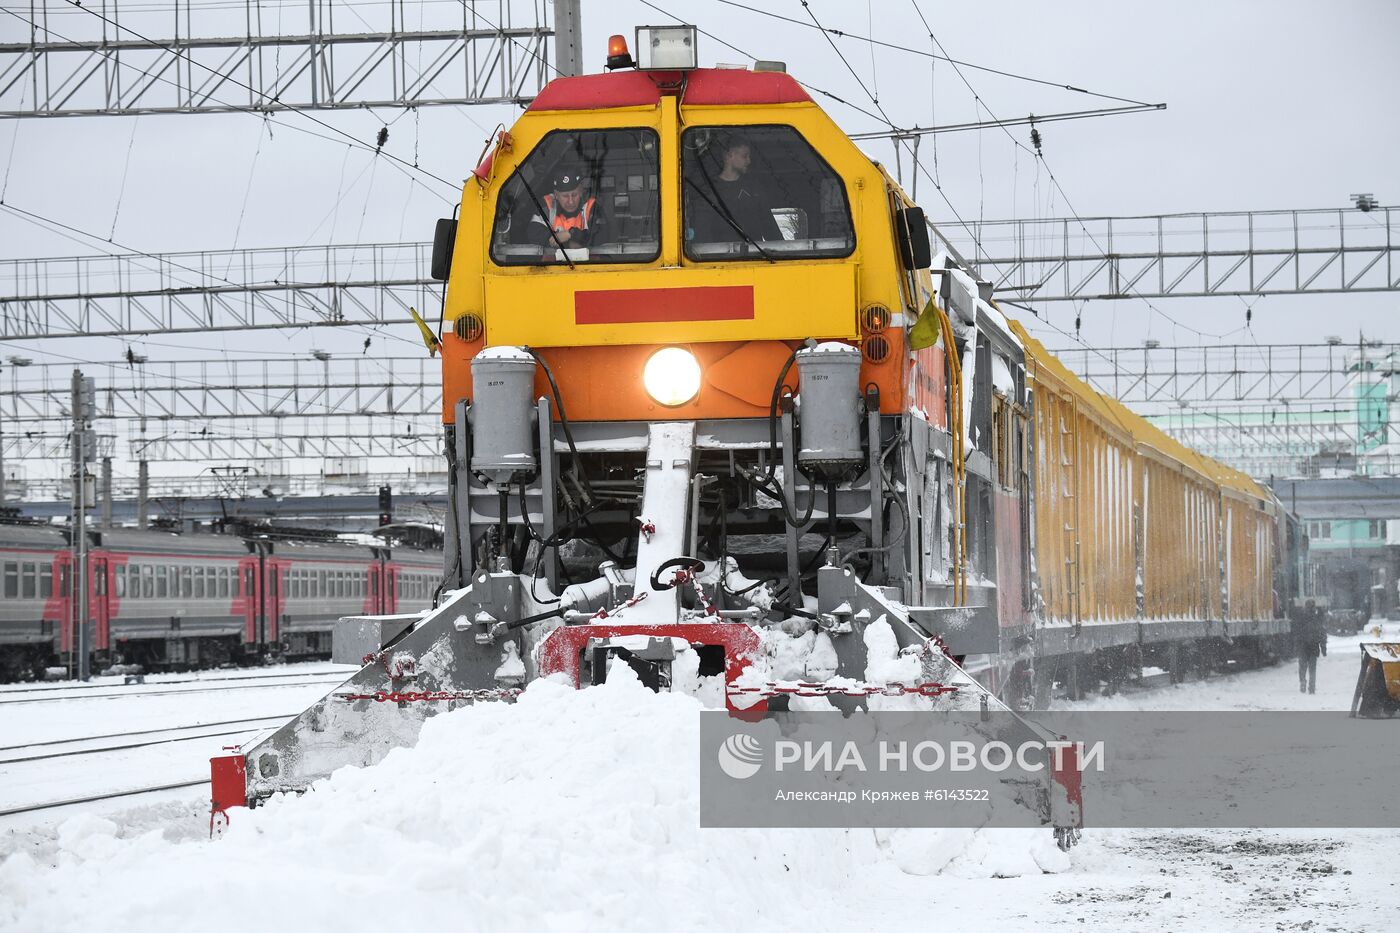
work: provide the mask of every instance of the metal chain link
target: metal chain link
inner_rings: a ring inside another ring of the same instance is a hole
[[[335,694],[339,698],[347,701],[370,700],[377,702],[433,702],[457,700],[492,701],[513,699],[523,692],[520,688],[496,688],[464,691],[426,691],[390,692],[380,691],[370,694]]]
[[[369,653],[363,656],[361,660],[362,664],[367,665],[377,663],[391,679],[404,679],[413,675],[416,669],[416,662],[408,659],[396,661],[391,670],[389,663],[390,649],[386,648],[378,652]]]
[[[729,695],[757,696],[762,699],[782,695],[804,697],[820,697],[838,695],[857,697],[917,695],[928,697],[935,697],[959,691],[959,686],[932,682],[907,685],[896,682],[882,685],[874,684],[858,684],[848,685],[786,681],[782,682],[770,681],[761,686],[745,687],[729,687]]]

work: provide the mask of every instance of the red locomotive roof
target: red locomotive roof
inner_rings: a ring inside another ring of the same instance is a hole
[[[549,83],[534,100],[528,111],[585,110],[652,105],[659,102],[664,86],[677,84],[680,72],[617,71],[613,73],[560,78]],[[697,69],[689,72],[684,91],[684,103],[697,105],[809,103],[811,98],[796,80],[787,74],[775,72],[752,72],[745,69]]]

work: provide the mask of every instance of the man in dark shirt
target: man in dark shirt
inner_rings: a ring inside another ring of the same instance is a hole
[[[1314,600],[1308,599],[1304,608],[1294,621],[1294,636],[1298,654],[1298,665],[1300,692],[1315,693],[1317,660],[1320,653],[1325,655],[1327,635],[1322,616],[1322,612],[1317,608]]]
[[[734,136],[727,140],[720,151],[721,169],[718,174],[705,173],[703,166],[697,177],[687,179],[691,201],[689,212],[694,242],[744,241],[745,237],[756,242],[782,240],[782,234],[772,213],[772,207],[765,185],[747,176],[752,163],[752,147],[745,138]]]

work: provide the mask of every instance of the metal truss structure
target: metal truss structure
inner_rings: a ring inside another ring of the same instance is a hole
[[[97,383],[99,455],[150,461],[172,460],[247,461],[343,458],[393,458],[439,456],[441,445],[441,381],[436,360],[413,358],[202,360],[131,364],[94,364],[83,368]],[[49,459],[66,455],[70,365],[44,364],[10,369],[9,386],[0,388],[0,412],[4,460]]]
[[[1400,345],[1362,339],[1353,344],[1230,345],[1166,347],[1066,348],[1052,351],[1071,369],[1104,394],[1126,403],[1182,443],[1257,477],[1314,475],[1326,469],[1353,469],[1378,474],[1393,473],[1400,464],[1400,426],[1391,427],[1391,409],[1400,388]]]
[[[29,24],[25,41],[0,43],[0,117],[14,117],[309,110],[521,102],[531,99],[550,76],[546,42],[554,33],[546,22],[547,3],[505,1],[434,5],[390,0],[378,5],[312,0],[297,6],[254,0],[209,5],[187,0],[172,0],[157,10],[133,3],[123,12],[119,0],[97,0],[84,6],[30,0],[27,15],[11,10],[10,36],[21,20]]]
[[[157,422],[185,419],[202,423],[245,418],[394,417],[441,413],[441,381],[438,362],[424,356],[403,358],[263,359],[183,360],[135,364],[113,363],[84,365],[84,374],[97,379],[97,418]],[[72,364],[39,364],[11,370],[11,386],[0,390],[11,424],[67,419],[69,403],[62,385],[72,372]]]
[[[0,260],[0,340],[74,336],[112,336],[304,327],[400,324],[410,322],[410,306],[431,318],[442,303],[442,283],[430,279],[430,243],[271,248],[156,254]]]
[[[1159,403],[1205,405],[1250,401],[1269,401],[1286,406],[1290,403],[1353,399],[1359,385],[1385,382],[1400,366],[1400,345],[1364,340],[1349,344],[1223,344],[1190,346],[1070,347],[1053,351],[1064,364],[1100,392],[1143,410]]]
[[[223,470],[242,470],[244,482],[259,489],[372,489],[371,473],[411,462],[420,474],[436,473],[440,463],[442,394],[437,362],[423,357],[379,358],[337,357],[92,364],[83,369],[97,380],[97,454],[128,466],[139,461],[219,464]],[[1355,346],[1304,345],[1075,349],[1055,352],[1099,390],[1123,400],[1183,443],[1258,477],[1312,475],[1326,469],[1353,469],[1380,475],[1400,469],[1400,430],[1391,427],[1392,383],[1400,373],[1400,346],[1363,342]],[[40,364],[9,368],[7,384],[0,380],[0,462],[64,462],[69,448],[70,365]],[[214,471],[173,484],[185,494],[215,494],[221,481]]]
[[[1039,302],[1072,300],[1266,295],[1391,291],[1400,290],[1400,208],[1378,206],[1370,209],[1241,212],[970,222],[968,230],[949,225],[939,231],[962,253],[973,261],[1000,297]]]
[[[1278,476],[1316,476],[1331,471],[1372,475],[1398,475],[1400,469],[1400,430],[1389,422],[1389,402],[1383,399],[1372,403],[1263,403],[1207,410],[1189,407],[1147,418],[1182,443],[1260,479]]]
[[[316,326],[407,324],[409,307],[430,312],[442,303],[442,284],[430,279],[431,244],[408,243],[275,248],[0,261],[0,340],[76,336],[115,336]],[[1076,220],[986,222],[975,226],[984,254],[962,243],[1004,297],[1039,301],[1400,290],[1400,209],[1378,208],[1370,210],[1177,215],[1136,218],[1100,218],[1083,222],[1085,230],[1101,224],[1098,234],[1085,234]]]

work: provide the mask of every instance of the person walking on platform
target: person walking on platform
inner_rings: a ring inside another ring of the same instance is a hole
[[[1297,613],[1294,623],[1294,637],[1298,655],[1298,668],[1300,693],[1314,694],[1316,690],[1316,672],[1319,653],[1325,656],[1327,635],[1321,610],[1318,609],[1314,600],[1308,599],[1302,612]]]

